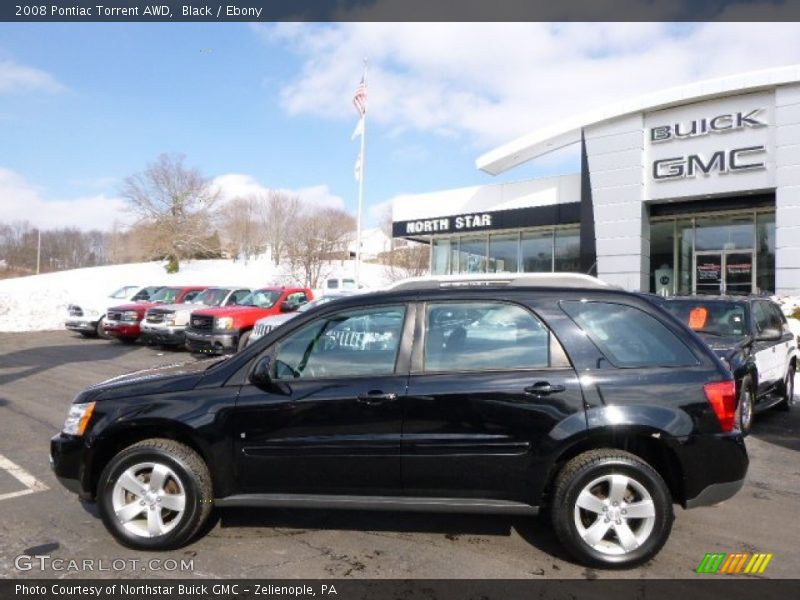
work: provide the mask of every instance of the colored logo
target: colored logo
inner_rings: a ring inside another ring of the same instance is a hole
[[[753,553],[741,552],[739,553],[706,553],[703,559],[696,569],[696,573],[709,574],[762,574],[773,557],[773,553]]]

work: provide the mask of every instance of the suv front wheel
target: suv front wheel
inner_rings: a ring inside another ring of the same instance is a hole
[[[121,543],[132,548],[148,550],[165,550],[179,547],[187,543],[195,536],[210,514],[213,501],[211,479],[207,466],[200,456],[189,447],[169,439],[149,439],[137,443],[123,450],[113,457],[100,476],[97,495],[100,514],[107,529]]]
[[[603,568],[630,568],[646,562],[658,553],[669,536],[674,518],[670,493],[661,476],[648,464],[633,454],[619,450],[604,449],[585,452],[569,461],[562,469],[556,478],[552,504],[552,519],[556,533],[568,551],[580,562]]]

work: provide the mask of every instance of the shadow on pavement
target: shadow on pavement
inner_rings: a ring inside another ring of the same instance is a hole
[[[786,448],[790,450],[800,452],[800,405],[796,403],[789,412],[772,409],[757,414],[754,419],[750,437]]]
[[[29,348],[0,355],[0,365],[4,369],[24,369],[13,372],[0,374],[0,385],[4,385],[42,373],[50,369],[68,364],[88,363],[119,358],[136,350],[138,346],[100,340],[84,340],[79,344],[59,345]]]

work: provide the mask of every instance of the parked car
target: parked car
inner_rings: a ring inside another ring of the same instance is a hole
[[[155,306],[147,310],[144,319],[141,323],[141,335],[144,341],[165,346],[176,346],[185,347],[185,330],[192,312],[201,307],[233,306],[239,304],[250,294],[251,290],[247,288],[229,287],[213,287],[202,291],[188,302]]]
[[[148,309],[160,304],[169,304],[190,302],[208,286],[172,286],[162,288],[147,301],[133,303],[107,308],[106,321],[103,326],[104,333],[109,337],[113,337],[128,343],[135,341],[141,335],[141,323]]]
[[[250,335],[247,341],[247,345],[250,345],[268,333],[273,329],[308,310],[312,308],[329,302],[336,299],[350,296],[358,292],[356,290],[327,293],[323,296],[315,299],[302,305],[294,312],[286,312],[265,317],[260,319],[256,322]]]
[[[68,489],[97,504],[105,527],[123,545],[150,550],[180,547],[198,534],[214,506],[371,509],[499,513],[521,515],[549,514],[560,541],[583,564],[605,567],[631,567],[651,559],[667,541],[673,521],[673,502],[688,508],[711,505],[733,496],[742,486],[749,463],[743,439],[735,424],[736,394],[731,373],[703,341],[659,307],[641,297],[576,273],[540,276],[414,279],[387,290],[340,299],[304,312],[235,356],[210,364],[203,361],[115,378],[81,392],[74,400],[61,433],[51,439],[51,461],[57,477]]]
[[[144,287],[137,285],[127,285],[118,289],[108,296],[104,296],[97,298],[88,297],[82,300],[77,300],[68,305],[68,316],[65,322],[65,328],[79,333],[85,337],[101,337],[105,335],[103,328],[108,304],[117,301],[135,302],[140,301],[146,301],[159,290],[161,286],[150,286]]]
[[[245,348],[257,320],[264,317],[293,311],[314,298],[312,291],[306,288],[264,288],[254,291],[237,306],[222,307],[197,310],[193,312],[185,333],[187,350],[198,353],[219,354],[234,353]]]
[[[751,430],[754,414],[773,407],[788,411],[794,403],[794,380],[798,357],[797,342],[779,305],[769,299],[753,297],[724,297],[696,296],[658,299],[665,309],[691,328],[706,342],[731,370],[735,378],[738,401],[737,417],[739,427],[745,434]]]

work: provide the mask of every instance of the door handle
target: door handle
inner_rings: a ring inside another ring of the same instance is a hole
[[[396,393],[383,393],[379,391],[371,391],[367,393],[359,395],[357,397],[358,402],[367,405],[377,405],[397,400],[398,397]]]
[[[565,386],[559,384],[553,385],[546,381],[542,381],[526,387],[524,389],[525,392],[536,395],[542,395],[542,396],[565,391]]]

